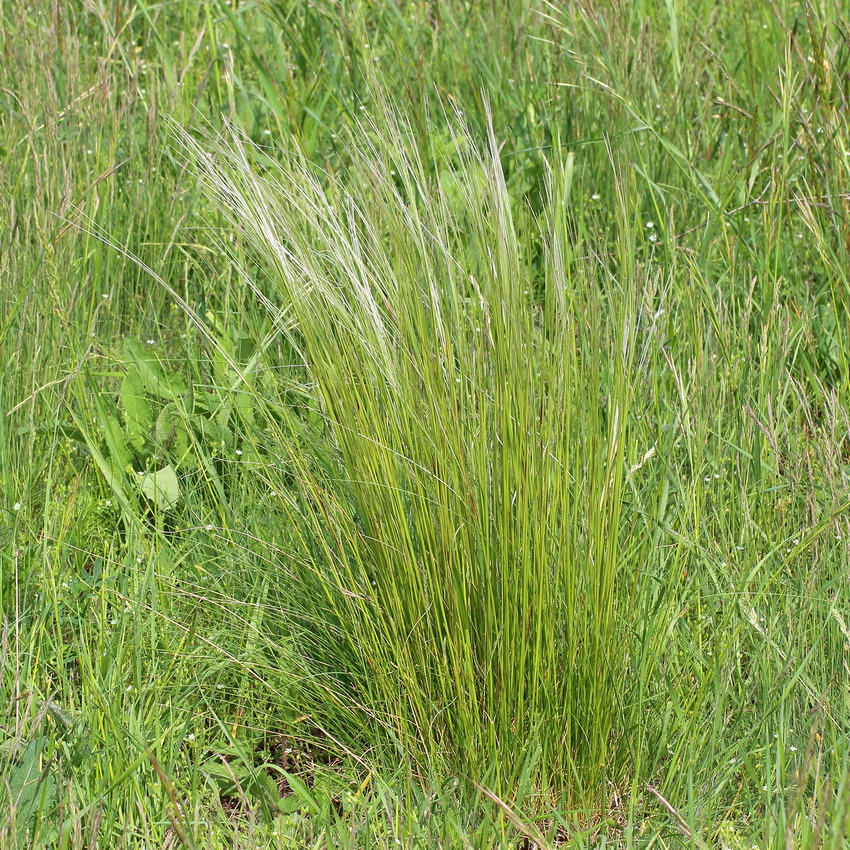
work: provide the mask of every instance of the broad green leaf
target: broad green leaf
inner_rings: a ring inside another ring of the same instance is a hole
[[[177,474],[170,464],[157,471],[139,474],[138,485],[141,493],[162,510],[169,510],[176,505],[180,497],[180,489]]]
[[[103,421],[106,440],[113,469],[117,472],[127,471],[132,463],[132,455],[125,441],[125,434],[117,417],[107,415]]]
[[[185,387],[179,376],[167,374],[153,351],[147,350],[137,339],[126,339],[124,345],[124,352],[129,365],[135,367],[146,393],[168,400],[173,400],[185,393]]]
[[[198,435],[208,447],[214,447],[217,449],[222,447],[230,448],[236,443],[232,433],[228,428],[212,419],[196,415],[191,418],[193,427]]]
[[[42,757],[47,741],[46,737],[38,737],[17,750],[17,756],[12,755],[13,760],[12,765],[0,790],[0,806],[7,811],[14,811],[17,823],[24,828],[22,835],[31,826],[36,818],[42,818],[52,812],[56,802],[56,779],[49,770],[43,770]]]
[[[156,443],[165,450],[170,452],[181,462],[189,456],[189,448],[190,444],[188,427],[185,418],[174,402],[165,405],[156,420],[155,433]]]
[[[242,794],[271,806],[276,806],[281,798],[278,785],[262,766],[249,766],[235,760],[225,762],[217,757],[206,762],[202,769],[218,788],[220,795],[228,797],[237,797]]]
[[[233,397],[235,408],[241,418],[246,425],[251,426],[255,425],[253,399],[250,392],[239,390],[234,393]]]
[[[147,399],[144,387],[144,383],[136,367],[131,367],[121,384],[120,395],[121,403],[126,429],[127,442],[138,454],[142,451],[153,426],[153,415],[151,406]]]

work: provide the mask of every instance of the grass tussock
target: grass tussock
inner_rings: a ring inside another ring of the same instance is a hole
[[[289,344],[304,364],[321,424],[319,447],[306,440],[291,422],[283,441],[295,486],[285,500],[293,535],[293,580],[305,590],[301,647],[307,698],[337,728],[339,708],[359,707],[367,719],[388,732],[402,753],[423,767],[436,764],[510,788],[527,771],[554,791],[566,774],[597,794],[625,678],[619,644],[641,570],[620,561],[619,544],[626,443],[640,294],[631,257],[627,210],[621,210],[621,251],[610,267],[577,258],[567,218],[572,157],[553,163],[543,217],[530,216],[511,204],[492,135],[488,152],[477,156],[466,133],[454,136],[458,163],[442,181],[427,178],[408,126],[390,112],[360,151],[351,138],[352,161],[347,179],[323,182],[295,155],[262,174],[252,168],[249,151],[233,136],[218,147],[215,160],[194,148],[215,202],[246,233],[269,266]]]

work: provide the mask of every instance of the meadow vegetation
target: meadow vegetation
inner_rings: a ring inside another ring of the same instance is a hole
[[[0,743],[0,848],[375,848],[406,847],[841,848],[850,845],[850,225],[850,18],[837,1],[679,0],[349,0],[29,0],[0,4]]]

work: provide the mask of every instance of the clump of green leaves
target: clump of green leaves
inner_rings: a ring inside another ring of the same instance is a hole
[[[43,736],[27,741],[19,741],[13,738],[5,740],[0,745],[0,812],[4,812],[4,818],[14,818],[19,845],[23,846],[42,821],[50,822],[57,802],[57,783],[50,761],[45,758],[45,752],[49,747],[49,739]]]
[[[224,493],[224,460],[244,455],[236,426],[245,423],[256,427],[250,394],[229,392],[227,387],[207,389],[187,384],[178,371],[168,371],[154,351],[152,344],[145,345],[134,339],[126,339],[123,348],[123,376],[120,384],[117,415],[101,407],[99,412],[107,453],[102,459],[102,465],[113,487],[123,480],[129,480],[135,492],[160,511],[174,510],[181,498],[181,475],[199,472]],[[246,443],[249,459],[253,453],[253,440]]]

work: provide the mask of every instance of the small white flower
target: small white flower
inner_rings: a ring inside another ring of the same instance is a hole
[[[235,453],[237,456],[241,456],[243,453],[244,452],[240,449],[236,449],[235,452]]]
[[[649,241],[653,243],[655,243],[656,242],[658,238],[656,234],[652,233],[649,237]]]
[[[20,502],[16,502],[13,506],[13,511],[19,511],[21,507],[21,503]]]
[[[207,531],[211,531],[213,529],[213,525],[212,524],[208,524],[204,527]]]
[[[798,748],[795,746],[790,746],[789,748],[790,752],[792,752],[793,753],[798,751]]]
[[[151,338],[146,341],[148,345],[153,345],[155,344],[155,340]]]
[[[591,199],[595,201],[600,200],[600,195],[596,193],[595,193],[591,195]]]
[[[189,733],[187,737],[187,741],[188,740],[191,742],[195,740],[195,736],[194,733]]]
[[[793,541],[793,543],[795,546],[799,544],[800,541],[799,538],[795,538]]]
[[[263,132],[264,135],[269,136],[271,135],[271,130],[269,129],[265,129]]]
[[[646,222],[645,226],[647,229],[651,229],[655,226],[654,222],[650,220]]]
[[[133,691],[133,687],[132,685],[128,685],[126,688],[126,692],[129,693]]]
[[[109,293],[103,293],[102,296],[103,299],[109,299],[110,296]]]

